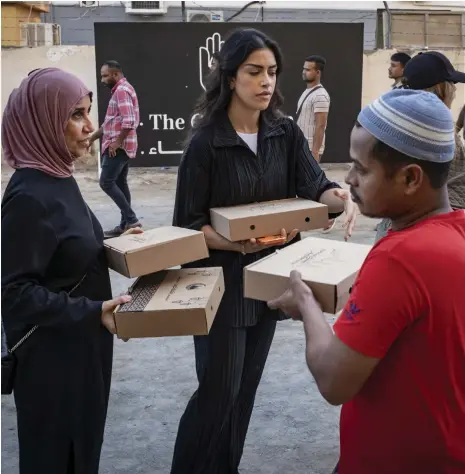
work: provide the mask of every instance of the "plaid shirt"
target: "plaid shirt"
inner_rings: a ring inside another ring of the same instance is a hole
[[[126,78],[122,78],[112,89],[112,95],[107,110],[105,120],[103,124],[102,151],[102,155],[108,149],[109,145],[119,137],[122,129],[131,129],[122,146],[129,158],[135,158],[137,150],[137,137],[136,130],[140,122],[139,107],[137,96],[134,89]]]

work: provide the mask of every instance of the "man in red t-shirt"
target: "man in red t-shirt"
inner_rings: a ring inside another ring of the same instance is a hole
[[[393,90],[361,111],[351,137],[351,157],[354,163],[346,179],[362,214],[372,217],[386,217],[392,220],[392,230],[373,247],[360,271],[347,304],[332,331],[311,291],[296,272],[292,273],[290,288],[282,297],[269,303],[270,307],[282,309],[296,319],[303,319],[307,342],[307,362],[321,393],[333,405],[343,404],[340,426],[341,452],[337,474],[465,474],[465,211],[452,211],[448,199],[446,181],[454,150],[454,123],[449,109],[433,94],[421,91]]]

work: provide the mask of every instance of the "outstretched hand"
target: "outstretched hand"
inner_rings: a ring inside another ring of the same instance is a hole
[[[350,192],[348,190],[340,189],[335,188],[334,190],[334,195],[344,201],[344,211],[346,215],[345,220],[342,226],[346,231],[345,234],[345,240],[347,241],[352,235],[353,230],[356,222],[357,208],[355,204],[352,199]]]

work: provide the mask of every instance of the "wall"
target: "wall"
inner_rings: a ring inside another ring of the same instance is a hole
[[[22,22],[40,22],[40,11],[37,10],[29,6],[18,4],[6,4],[2,3],[1,7],[2,19],[1,31],[2,35],[2,41],[1,43],[2,47],[19,47],[21,44],[21,33],[20,26]]]
[[[43,67],[59,67],[80,77],[91,90],[96,90],[97,86],[95,66],[95,48],[91,46],[63,46],[61,47],[9,50],[2,50],[2,82],[1,86],[2,98],[2,112],[7,102],[9,94],[32,69]],[[390,89],[391,82],[387,76],[390,56],[395,51],[385,50],[379,50],[374,52],[364,54],[363,69],[362,105],[366,105]],[[465,49],[444,51],[444,53],[458,70],[465,71]],[[465,101],[465,85],[458,83],[456,99],[452,110],[454,117],[457,117]],[[91,115],[96,125],[98,114],[95,106]],[[341,77],[341,87],[344,87],[344,79]]]
[[[166,15],[153,15],[147,16],[126,14],[123,6],[101,6],[94,8],[84,8],[76,6],[51,5],[49,13],[43,16],[44,21],[61,24],[62,33],[62,43],[66,45],[94,45],[94,22],[182,22],[182,9],[178,7],[169,7]],[[264,7],[264,22],[346,22],[350,23],[357,22],[364,22],[364,50],[374,50],[376,43],[376,11],[371,10],[324,10],[302,9],[278,9]],[[249,8],[240,15],[233,19],[232,22],[257,22],[257,27],[261,21],[261,11],[256,8]],[[225,20],[236,13],[243,4],[238,2],[238,8],[210,7],[214,10],[223,11]],[[190,9],[203,10],[197,6]]]
[[[13,89],[18,86],[31,70],[38,68],[49,67],[57,67],[74,74],[82,80],[91,90],[95,91],[97,87],[95,64],[95,48],[86,46],[62,46],[58,47],[52,47],[24,48],[8,50],[2,50],[1,70],[1,86],[2,114],[9,96]],[[93,123],[98,124],[98,113],[96,105],[91,112]]]

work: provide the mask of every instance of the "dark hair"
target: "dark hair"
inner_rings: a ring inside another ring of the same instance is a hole
[[[433,162],[421,160],[405,155],[377,139],[372,151],[373,156],[377,161],[381,163],[388,178],[393,178],[399,169],[405,166],[412,165],[416,165],[420,167],[428,178],[433,189],[441,189],[447,182],[451,162],[441,163]],[[357,121],[355,127],[360,128],[363,126]]]
[[[323,72],[326,64],[326,60],[324,57],[317,55],[311,55],[306,58],[307,63],[308,62],[314,62],[316,66],[316,69],[322,72]]]
[[[411,57],[411,56],[406,53],[402,52],[397,52],[399,53],[394,53],[391,57],[391,61],[397,62],[401,63],[404,68],[406,64],[410,61]]]
[[[277,68],[276,73],[278,77],[282,70],[282,54],[277,43],[259,30],[248,28],[241,28],[233,31],[227,36],[219,52],[214,55],[215,67],[212,67],[204,82],[206,90],[196,103],[191,118],[198,113],[200,118],[196,119],[188,135],[187,142],[189,142],[192,133],[213,123],[220,112],[226,110],[231,100],[232,92],[230,85],[231,79],[235,77],[239,68],[255,50],[266,48],[270,49],[275,56]],[[282,116],[280,110],[283,100],[277,84],[268,108],[261,113],[263,117],[270,122]]]
[[[120,72],[122,72],[122,68],[120,64],[117,61],[113,60],[108,60],[103,63],[104,67],[106,65],[107,67],[111,69],[115,69]]]

